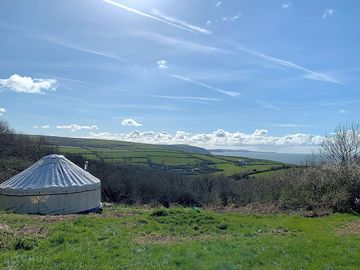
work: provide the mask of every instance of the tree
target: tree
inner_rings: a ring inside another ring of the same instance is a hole
[[[334,133],[326,136],[321,145],[320,156],[321,160],[331,164],[350,165],[357,163],[358,165],[360,162],[360,124],[354,123],[350,125],[341,125],[337,127]]]

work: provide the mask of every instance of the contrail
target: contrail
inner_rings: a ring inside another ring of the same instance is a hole
[[[190,78],[174,74],[172,74],[168,75],[174,78],[192,83],[212,90],[232,97],[237,97],[241,95],[241,93],[232,91],[229,91],[214,87],[210,85],[200,82],[194,80]]]
[[[197,33],[196,32],[190,29],[176,24],[168,21],[164,19],[159,18],[149,14],[133,8],[127,6],[111,0],[102,0],[102,1],[114,6],[118,7],[133,13],[136,14],[164,23],[177,28],[188,31],[193,33]]]

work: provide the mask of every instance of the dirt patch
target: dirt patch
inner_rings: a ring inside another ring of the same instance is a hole
[[[343,235],[345,234],[356,235],[360,236],[360,221],[352,221],[347,223],[343,226],[338,229],[337,233]]]
[[[292,232],[287,229],[279,228],[274,228],[270,230],[270,234],[278,235],[282,235],[292,233]]]
[[[58,215],[56,216],[32,216],[34,220],[38,221],[38,222],[50,224],[63,221],[72,221],[82,216],[80,215]]]
[[[214,208],[210,208],[208,209],[219,213],[231,213],[248,214],[252,214],[250,215],[257,214],[261,214],[259,215],[266,214],[271,214],[282,213],[282,211],[275,205],[265,205],[253,204],[249,204],[249,205],[241,207],[234,207]]]
[[[183,242],[200,241],[223,240],[228,239],[232,236],[230,235],[215,235],[205,234],[189,237],[191,236],[175,236],[163,235],[153,233],[149,234],[145,234],[137,236],[133,241],[137,244],[169,244]]]
[[[321,217],[330,215],[331,213],[332,215],[332,210],[327,209],[323,209],[321,210],[309,211],[305,211],[302,213],[304,217],[311,218]]]
[[[132,214],[123,213],[112,211],[110,212],[102,213],[102,214],[97,216],[100,218],[123,218],[131,216],[135,216]]]
[[[20,228],[15,231],[14,233],[17,235],[35,236],[42,236],[46,235],[46,231],[44,227],[40,227],[28,226],[26,227]]]
[[[45,227],[41,226],[28,226],[17,228],[15,229],[6,224],[0,224],[0,233],[5,233],[9,235],[16,236],[41,236],[46,235],[46,232]]]
[[[10,230],[10,226],[9,226],[6,224],[1,224],[0,222],[0,232],[9,232]]]

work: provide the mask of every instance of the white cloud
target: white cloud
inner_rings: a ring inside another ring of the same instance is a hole
[[[157,10],[156,9],[157,16],[152,15],[130,7],[111,0],[101,0],[104,2],[122,9],[135,14],[155,20],[166,24],[180,29],[195,33],[201,33],[210,34],[210,31],[190,24],[188,23],[173,17],[164,14]]]
[[[340,112],[338,113],[342,114],[346,114],[348,112],[346,110],[342,109],[338,111]]]
[[[232,16],[224,17],[223,16],[221,20],[224,21],[235,21],[239,19],[242,15],[239,11],[238,13],[235,14],[237,15]]]
[[[56,89],[56,85],[57,81],[54,79],[34,79],[30,77],[22,76],[16,74],[11,75],[8,79],[0,79],[0,86],[16,92],[36,94],[41,94],[45,92],[43,91],[55,91]]]
[[[184,81],[209,89],[232,97],[237,97],[241,95],[241,93],[234,91],[230,91],[224,90],[220,88],[217,88],[213,86],[197,81],[194,80],[190,78],[183,76],[172,74],[170,74],[171,77]]]
[[[336,10],[330,8],[328,8],[326,9],[325,10],[323,14],[322,17],[324,19],[333,15],[336,11]]]
[[[122,125],[127,126],[143,126],[141,125],[143,124],[139,123],[133,119],[128,118],[130,119],[125,119],[122,121]]]
[[[0,115],[1,117],[4,113],[5,114],[6,111],[5,108],[0,107]]]
[[[153,9],[152,12],[155,15],[167,21],[169,21],[183,26],[196,32],[204,34],[211,34],[211,32],[209,30],[193,25],[181,20],[171,16],[165,14],[159,10],[157,9]]]
[[[224,147],[233,147],[235,148],[247,146],[272,146],[276,147],[291,146],[317,146],[322,142],[323,138],[322,136],[308,134],[302,133],[290,134],[282,136],[270,136],[268,131],[264,129],[258,129],[249,134],[238,131],[234,132],[230,132],[222,129],[218,129],[210,133],[190,133],[182,131],[178,131],[174,133],[170,133],[163,131],[159,132],[149,131],[139,132],[141,131],[136,131],[129,133],[118,133],[102,132],[98,133],[94,132],[89,133],[89,137],[94,138],[110,139],[155,144],[186,144],[209,148]]]
[[[287,2],[282,4],[282,8],[286,9],[291,7],[292,6],[291,2]]]
[[[36,125],[32,127],[36,129],[38,128],[42,129],[46,129],[50,128],[50,125],[39,125],[41,126]]]
[[[74,132],[80,130],[98,130],[99,128],[95,125],[84,125],[73,124],[69,125],[59,125],[55,127],[58,129],[68,129],[72,132]]]
[[[220,7],[223,3],[223,1],[217,1],[215,5],[215,7]]]
[[[211,20],[207,20],[206,23],[207,26],[211,25]]]
[[[268,132],[268,130],[264,129],[256,129],[252,135],[257,136],[261,136],[259,137],[263,136],[267,136]]]
[[[162,60],[158,60],[157,63],[159,69],[167,69],[168,67],[168,61],[163,59]]]

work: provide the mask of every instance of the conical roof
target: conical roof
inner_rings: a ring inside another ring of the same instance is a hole
[[[27,169],[18,174],[6,181],[0,184],[0,194],[27,194],[25,195],[61,194],[81,192],[100,188],[101,184],[100,180],[67,159],[63,155],[59,155],[51,154],[53,155],[46,156]]]

